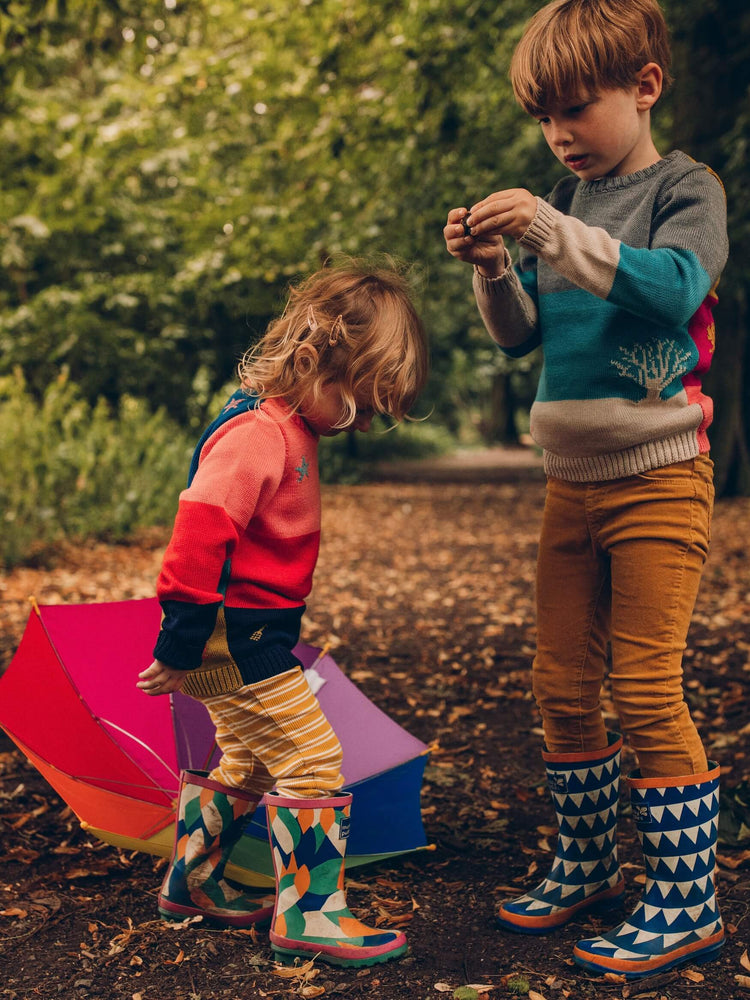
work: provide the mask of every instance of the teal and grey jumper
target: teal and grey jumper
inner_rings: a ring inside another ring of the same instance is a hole
[[[506,269],[498,278],[486,279],[475,268],[474,287],[480,312],[490,334],[507,356],[520,357],[542,344],[543,367],[531,417],[531,435],[544,450],[546,474],[569,481],[592,482],[629,476],[694,457],[709,450],[707,430],[712,418],[712,401],[702,391],[701,379],[711,364],[715,343],[713,316],[716,286],[728,255],[725,196],[722,185],[710,169],[676,150],[645,170],[585,183],[572,176],[561,180],[546,199],[539,199],[536,217],[520,241],[519,264],[512,266],[506,251]]]

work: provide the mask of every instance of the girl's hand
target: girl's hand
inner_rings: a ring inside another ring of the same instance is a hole
[[[477,266],[487,277],[495,277],[505,271],[505,248],[502,236],[499,232],[486,232],[480,236],[473,233],[474,218],[470,211],[465,208],[457,208],[450,211],[443,232],[448,252],[456,258]]]
[[[136,686],[150,696],[162,695],[178,691],[182,687],[186,677],[186,671],[173,668],[156,659],[151,665],[139,674],[139,680]]]
[[[496,239],[506,235],[518,240],[522,238],[531,224],[537,212],[537,198],[526,189],[509,189],[496,192],[474,205],[469,211],[472,233],[477,241]]]

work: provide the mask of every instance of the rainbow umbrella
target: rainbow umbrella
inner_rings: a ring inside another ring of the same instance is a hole
[[[149,664],[162,613],[156,598],[106,603],[33,606],[19,648],[0,681],[0,725],[80,819],[82,826],[104,842],[169,857],[173,844],[176,801],[180,769],[207,769],[219,758],[210,717],[202,703],[179,693],[151,699],[136,688],[137,674]],[[428,748],[375,706],[343,673],[327,652],[301,643],[296,649],[307,678],[342,745],[345,787],[355,795],[346,865],[350,867],[427,847],[420,813],[420,793]],[[260,806],[231,856],[227,872],[241,882],[271,884],[273,872],[265,825],[265,810]]]

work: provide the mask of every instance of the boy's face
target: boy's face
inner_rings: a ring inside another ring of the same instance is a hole
[[[652,102],[644,108],[640,84],[629,88],[609,89],[556,104],[545,116],[535,116],[541,125],[546,141],[557,158],[582,180],[589,181],[609,176],[620,176],[646,168],[661,159],[651,139],[649,108]]]

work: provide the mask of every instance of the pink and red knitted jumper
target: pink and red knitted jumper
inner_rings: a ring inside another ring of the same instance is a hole
[[[173,531],[156,585],[164,616],[153,655],[170,666],[191,671],[183,691],[200,696],[223,693],[287,670],[299,662],[291,651],[298,639],[300,623],[318,555],[320,535],[320,495],[317,456],[318,439],[301,417],[290,413],[283,400],[267,400],[219,425],[202,446],[196,472],[188,488],[181,493]]]

